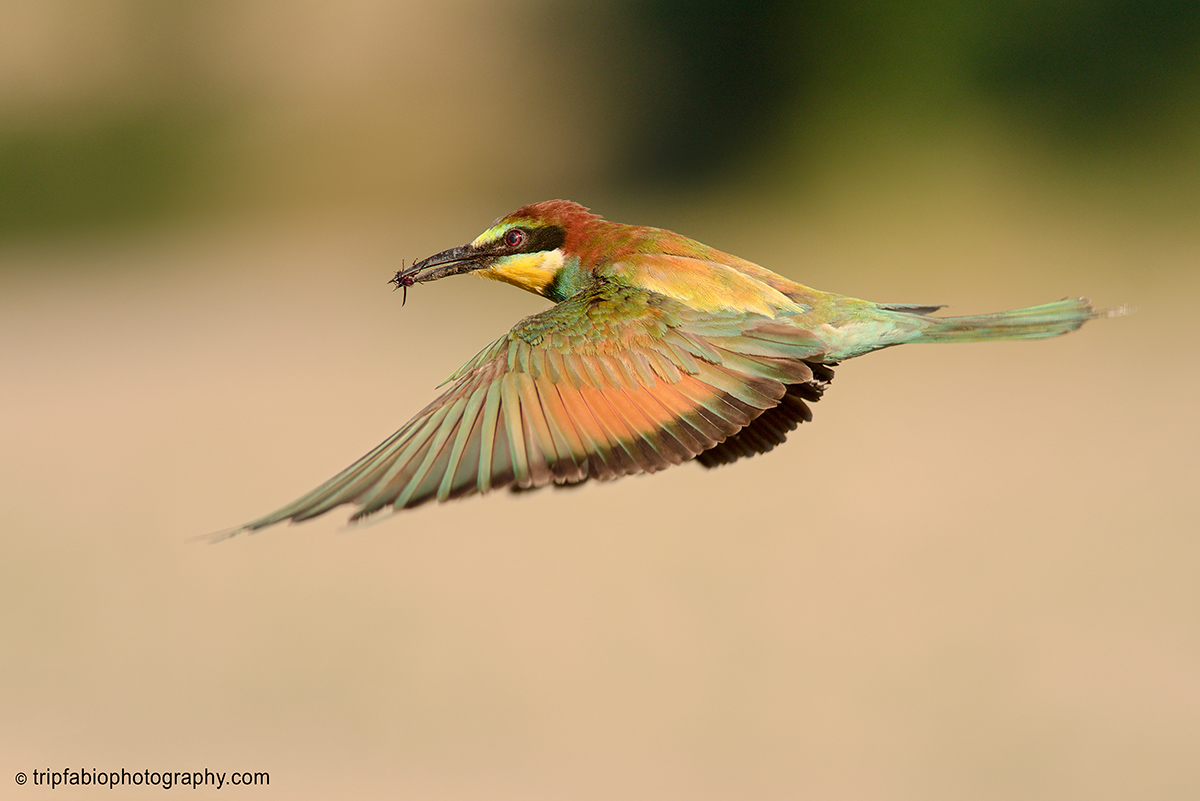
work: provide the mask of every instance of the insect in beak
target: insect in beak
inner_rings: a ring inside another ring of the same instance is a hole
[[[404,274],[405,270],[404,264],[402,260],[402,267],[388,283],[395,284],[394,290],[402,287],[404,291],[402,298],[402,307],[406,304],[407,296],[407,288],[411,286],[415,283],[414,276]]]

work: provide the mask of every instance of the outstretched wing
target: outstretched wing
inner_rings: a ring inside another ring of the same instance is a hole
[[[819,356],[824,347],[814,335],[788,320],[738,312],[702,314],[660,295],[614,283],[596,282],[562,303],[524,320],[452,375],[444,392],[401,429],[342,472],[294,502],[239,529],[248,532],[285,520],[306,520],[347,502],[359,505],[354,520],[391,506],[395,510],[509,486],[524,489],[661,470],[695,457],[735,437],[769,408],[796,405],[786,398],[788,385],[821,385],[824,377],[804,360]],[[737,458],[736,454],[718,451],[716,464]]]

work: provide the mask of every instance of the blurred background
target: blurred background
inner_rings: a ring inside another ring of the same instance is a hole
[[[6,772],[73,769],[270,771],[257,796],[456,799],[925,799],[1194,798],[1200,787],[1200,424],[1200,352],[1192,329],[1200,268],[1200,4],[1138,0],[858,3],[707,0],[163,3],[142,0],[0,4],[0,639],[0,747]],[[511,288],[463,278],[412,289],[405,307],[385,283],[402,263],[467,241],[516,206],[553,197],[573,198],[614,220],[668,227],[818,288],[886,302],[946,303],[963,315],[1087,294],[1101,307],[1130,303],[1139,313],[1045,342],[898,349],[842,365],[816,416],[775,453],[711,472],[687,465],[657,476],[514,497],[502,492],[346,529],[348,511],[208,547],[188,540],[273,510],[336,472],[400,426],[452,370],[543,302]]]

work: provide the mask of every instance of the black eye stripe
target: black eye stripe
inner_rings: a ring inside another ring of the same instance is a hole
[[[565,230],[557,226],[549,226],[533,229],[521,227],[509,229],[496,245],[499,250],[509,253],[533,253],[553,250],[561,246],[565,240]],[[524,240],[515,245],[509,244],[514,233],[522,234]]]
[[[522,252],[530,253],[553,250],[560,247],[565,240],[565,230],[557,226],[548,226],[529,231],[524,246],[520,248]]]

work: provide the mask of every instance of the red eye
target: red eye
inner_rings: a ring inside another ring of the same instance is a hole
[[[524,244],[526,236],[524,231],[517,229],[511,229],[504,235],[504,241],[507,246],[511,248],[517,248]]]

